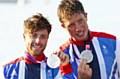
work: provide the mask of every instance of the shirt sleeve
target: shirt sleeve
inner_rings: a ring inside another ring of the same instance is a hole
[[[67,64],[65,65],[60,67],[61,72],[63,79],[76,79],[73,73],[73,71],[71,65],[72,64]]]

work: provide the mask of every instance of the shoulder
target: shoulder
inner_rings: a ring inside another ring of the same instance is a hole
[[[24,57],[20,57],[18,58],[17,58],[11,61],[4,64],[3,63],[3,67],[7,66],[8,65],[15,64],[21,61],[22,60],[24,60]]]
[[[108,33],[102,32],[96,32],[92,31],[91,33],[92,37],[98,37],[111,39],[116,40],[116,36]]]
[[[22,60],[21,56],[20,58],[16,58],[15,60],[9,62],[4,65],[3,64],[3,69],[4,77],[7,78],[12,78],[10,77],[14,78],[12,77],[17,77],[19,72],[20,61]]]

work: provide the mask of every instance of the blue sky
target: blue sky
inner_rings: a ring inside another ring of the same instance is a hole
[[[26,3],[25,4],[23,0],[18,0],[21,1],[16,4],[9,4],[11,3],[4,4],[0,3],[0,25],[0,66],[1,68],[1,64],[18,57],[24,54],[25,47],[24,44],[24,40],[22,35],[23,31],[23,20],[37,12],[41,12],[44,16],[48,18],[48,19],[51,23],[53,28],[49,38],[48,45],[45,51],[46,52],[51,52],[55,49],[69,37],[66,31],[61,27],[59,22],[58,19],[56,9],[57,11],[57,5],[59,4],[60,0],[33,0],[29,1]],[[82,4],[83,3],[85,10],[88,14],[88,22],[90,30],[97,31],[101,31],[110,33],[115,35],[118,37],[119,37],[120,31],[119,32],[120,26],[120,11],[118,8],[120,7],[119,2],[120,4],[120,0],[81,0]],[[0,78],[1,76],[1,72],[3,71],[0,71]],[[48,3],[46,2],[44,1],[48,1]]]

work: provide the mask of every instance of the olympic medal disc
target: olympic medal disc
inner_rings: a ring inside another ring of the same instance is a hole
[[[88,63],[92,62],[93,58],[93,55],[91,50],[85,50],[81,52],[81,59],[83,59],[87,60],[87,64]]]
[[[58,56],[54,54],[50,54],[48,57],[47,61],[47,65],[51,68],[55,68],[59,67],[60,63],[60,60]]]

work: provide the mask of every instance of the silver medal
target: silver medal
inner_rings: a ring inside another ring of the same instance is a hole
[[[79,58],[87,60],[87,64],[88,63],[92,62],[93,58],[93,55],[91,50],[87,50],[87,49],[81,52],[81,57]]]
[[[60,63],[60,60],[58,56],[54,54],[50,54],[48,57],[47,61],[47,65],[51,68],[55,68],[59,67]]]

